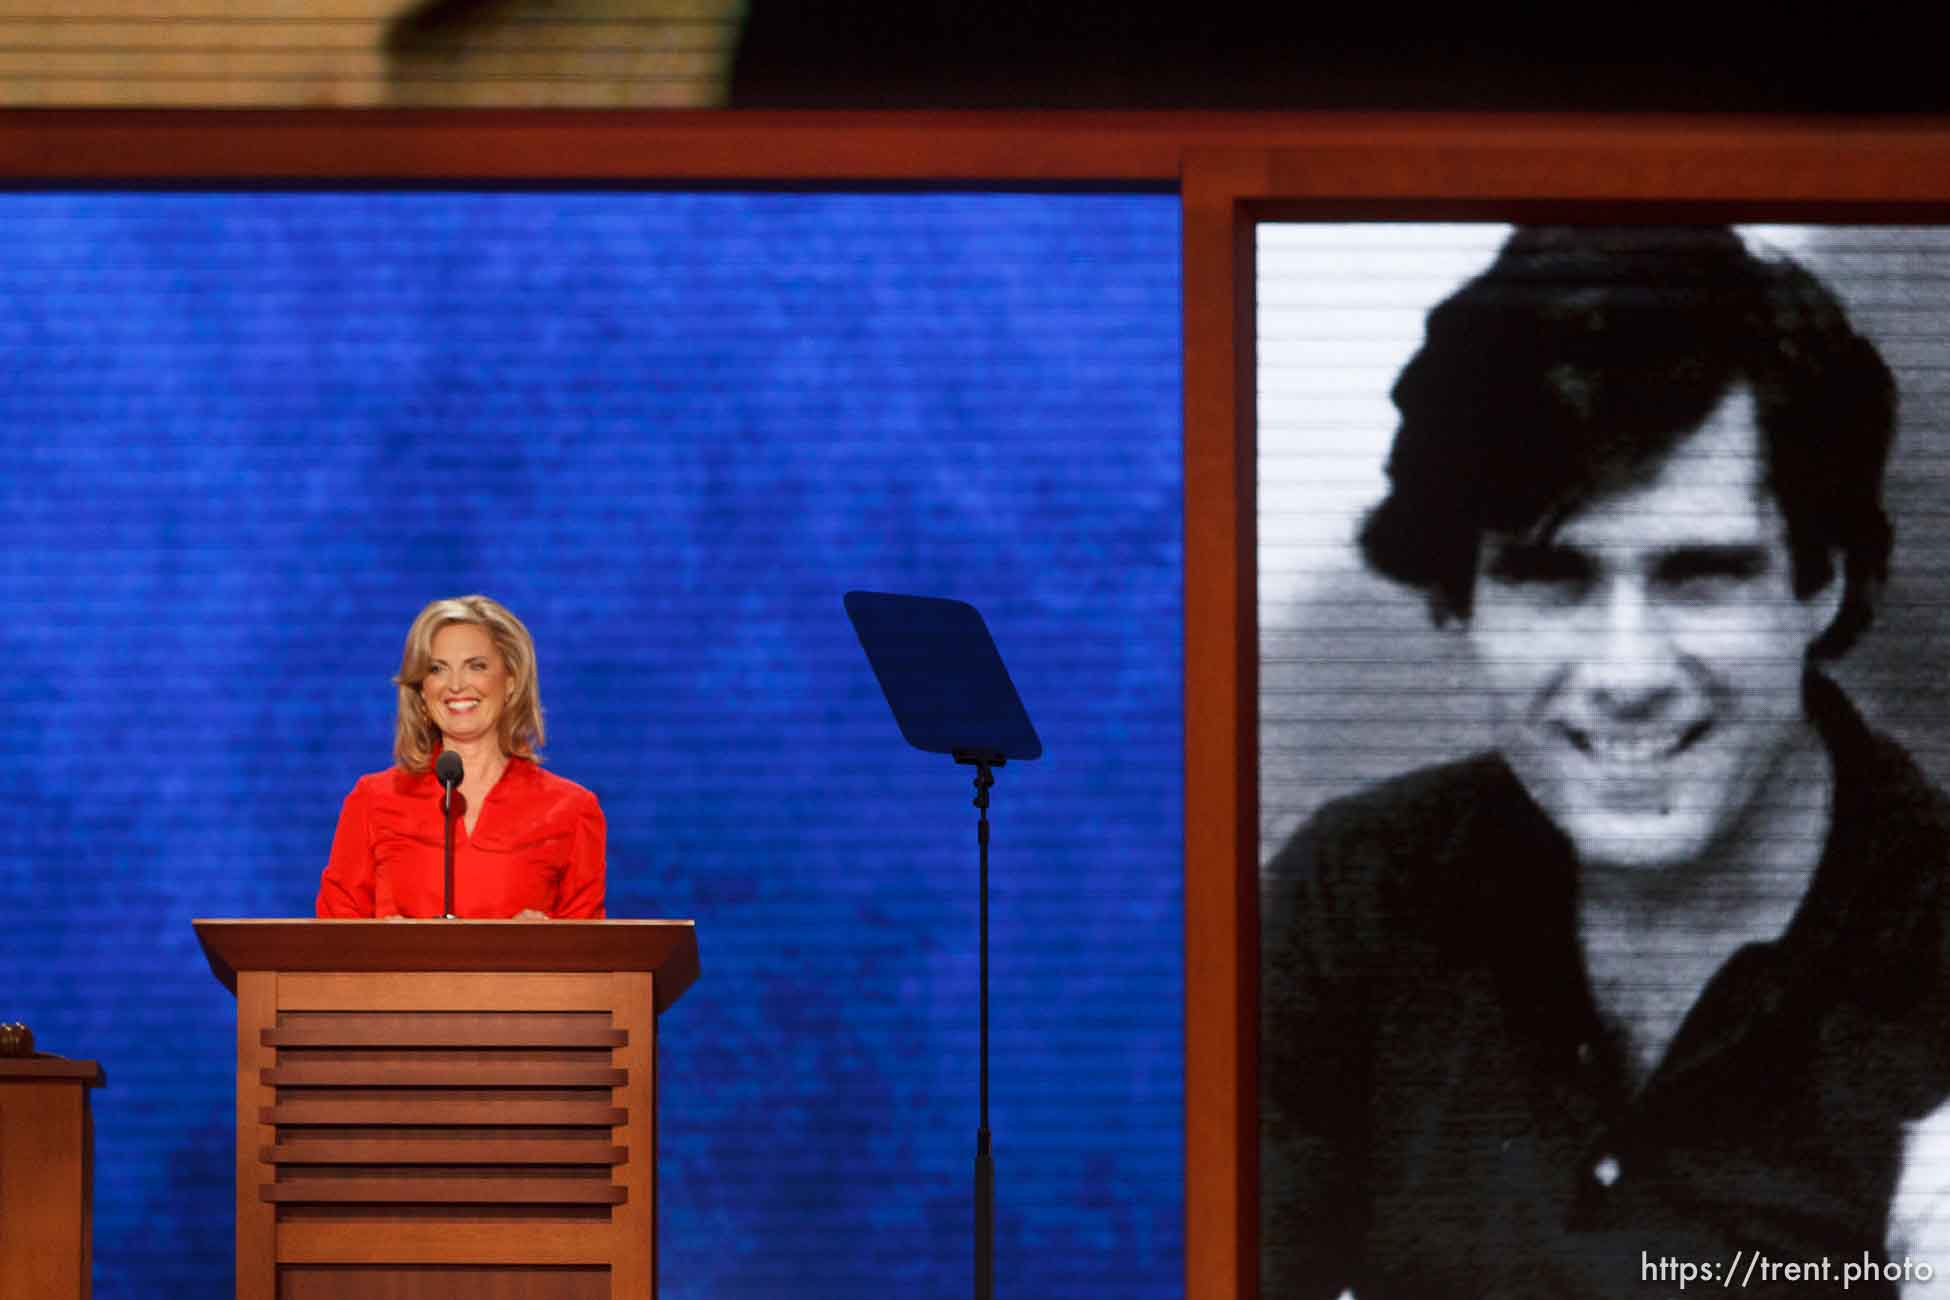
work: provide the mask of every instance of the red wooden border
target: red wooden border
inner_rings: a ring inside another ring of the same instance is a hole
[[[1263,216],[1354,218],[1527,217],[1539,214],[1625,220],[1711,214],[1715,219],[1950,220],[1950,122],[1801,122],[1721,119],[1526,119],[1408,120],[1370,122],[1367,134],[1325,130],[1300,145],[1189,150],[1183,176],[1185,395],[1186,1256],[1188,1300],[1253,1300],[1257,1288],[1257,656],[1252,258],[1252,226]]]
[[[286,181],[717,182],[772,184],[911,182],[1177,184],[1187,156],[1218,151],[1268,151],[1272,193],[1371,200],[1393,197],[1641,197],[1666,192],[1769,199],[1824,195],[1886,202],[1935,196],[1937,179],[1920,170],[1941,143],[1943,123],[1912,120],[1406,114],[1093,111],[993,112],[470,110],[0,109],[0,181],[101,183]]]

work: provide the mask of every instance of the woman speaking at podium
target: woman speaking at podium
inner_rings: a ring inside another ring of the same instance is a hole
[[[453,820],[454,914],[470,918],[602,918],[605,914],[605,818],[591,791],[541,769],[537,752],[544,741],[533,638],[514,613],[483,595],[434,600],[417,615],[407,634],[399,674],[394,767],[361,777],[346,797],[315,905],[320,918],[440,917],[446,909],[442,772],[453,778],[453,757],[460,759]]]

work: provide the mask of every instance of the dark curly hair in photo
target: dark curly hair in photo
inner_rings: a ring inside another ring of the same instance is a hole
[[[1839,657],[1867,630],[1887,571],[1893,533],[1881,503],[1881,481],[1895,426],[1896,396],[1892,374],[1873,345],[1854,330],[1837,298],[1808,271],[1785,257],[1756,256],[1730,227],[1519,227],[1491,265],[1430,312],[1423,344],[1399,377],[1392,394],[1401,417],[1387,466],[1391,491],[1364,521],[1358,541],[1369,565],[1382,575],[1424,591],[1437,622],[1469,618],[1482,533],[1547,535],[1593,496],[1640,479],[1740,386],[1753,391],[1770,484],[1787,522],[1797,596],[1808,597],[1832,580],[1838,553],[1846,586],[1840,614],[1809,650],[1817,658]]]

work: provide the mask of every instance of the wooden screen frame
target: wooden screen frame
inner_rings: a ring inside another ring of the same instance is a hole
[[[1258,1295],[1258,672],[1254,303],[1254,228],[1261,220],[1648,220],[1939,222],[1950,220],[1950,128],[1942,121],[1895,123],[1632,118],[1400,120],[1353,132],[1325,131],[1302,148],[1189,150],[1182,180],[1185,329],[1185,717],[1186,1243],[1188,1300],[1251,1300]]]
[[[511,110],[61,110],[0,109],[0,187],[645,186],[1179,189],[1182,210],[1184,360],[1185,1272],[1187,1300],[1248,1300],[1257,1294],[1256,944],[1256,662],[1251,224],[1262,215],[1516,219],[1535,214],[1706,211],[1727,219],[1950,219],[1950,119],[1894,121],[1628,116],[1155,112],[832,112]]]

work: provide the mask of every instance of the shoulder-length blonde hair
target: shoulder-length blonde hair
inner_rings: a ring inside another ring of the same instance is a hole
[[[398,692],[394,753],[399,767],[416,774],[427,771],[440,734],[426,708],[421,689],[431,669],[433,638],[442,628],[455,624],[474,624],[484,629],[501,655],[511,677],[506,703],[498,721],[498,738],[503,752],[538,762],[545,737],[534,646],[529,630],[510,610],[486,596],[476,594],[435,600],[422,609],[407,632],[400,670],[394,679]]]

